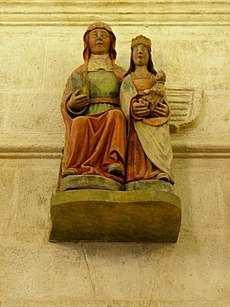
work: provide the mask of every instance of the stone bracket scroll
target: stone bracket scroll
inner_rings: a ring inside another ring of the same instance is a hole
[[[172,89],[168,88],[166,91],[166,95],[171,109],[171,113],[170,126],[172,132],[176,132],[179,128],[184,128],[184,127],[192,125],[194,121],[198,118],[201,109],[202,93],[201,89],[189,88],[176,88]]]

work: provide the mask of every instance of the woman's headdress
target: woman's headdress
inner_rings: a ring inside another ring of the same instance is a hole
[[[110,45],[109,54],[112,62],[114,62],[116,58],[116,53],[117,55],[115,48],[116,38],[110,26],[103,22],[95,22],[88,27],[83,37],[84,42],[84,46],[83,57],[86,63],[87,62],[88,62],[90,56],[89,39],[89,32],[96,29],[103,29],[107,31],[110,35]]]

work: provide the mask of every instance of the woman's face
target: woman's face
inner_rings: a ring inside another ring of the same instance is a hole
[[[106,30],[102,29],[94,29],[96,30],[92,30],[89,34],[89,44],[90,50],[92,54],[104,54],[109,53],[110,43],[110,36],[108,32]]]
[[[147,47],[142,44],[138,44],[133,47],[132,57],[135,65],[138,66],[147,66],[149,59],[149,51]]]

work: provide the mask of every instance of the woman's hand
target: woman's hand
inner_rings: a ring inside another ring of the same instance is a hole
[[[155,107],[151,113],[152,116],[157,117],[167,117],[169,114],[169,108],[167,104],[163,102],[159,102],[159,104]]]
[[[139,101],[137,98],[133,98],[132,103],[133,110],[134,116],[141,117],[145,117],[149,116],[150,112],[149,106],[149,102],[143,99],[139,99]]]
[[[89,99],[86,94],[83,94],[79,95],[80,91],[81,90],[76,90],[71,96],[69,102],[68,100],[68,105],[70,108],[71,109],[75,110],[88,106],[90,103]]]

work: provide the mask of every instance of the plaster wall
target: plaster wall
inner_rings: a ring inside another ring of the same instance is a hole
[[[0,24],[0,110],[0,209],[0,306],[39,306],[126,307],[199,306],[224,307],[230,306],[230,206],[230,141],[230,7],[228,1],[133,1],[88,1],[4,1],[0,2],[1,13]],[[174,158],[175,189],[182,202],[182,225],[178,242],[174,244],[126,244],[118,243],[56,244],[48,242],[51,223],[49,214],[50,198],[55,189],[64,137],[64,127],[60,112],[60,101],[66,80],[74,68],[82,63],[83,34],[89,24],[98,20],[106,22],[111,26],[117,37],[117,63],[127,69],[129,65],[130,39],[142,33],[152,39],[153,58],[156,68],[166,70],[168,88],[193,88],[201,93],[201,105],[200,114],[194,122],[172,135]]]

